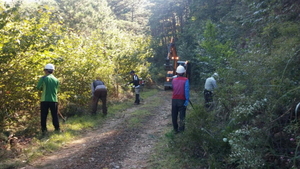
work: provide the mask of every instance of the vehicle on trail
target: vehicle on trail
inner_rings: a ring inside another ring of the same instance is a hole
[[[191,69],[191,63],[188,61],[179,61],[179,57],[177,54],[176,47],[174,42],[174,38],[171,38],[171,40],[168,46],[168,52],[166,60],[166,62],[164,65],[165,69],[167,72],[165,79],[164,86],[164,90],[172,89],[172,79],[176,77],[176,69],[179,65],[183,66],[186,70],[185,74],[184,76],[188,78],[190,81]]]

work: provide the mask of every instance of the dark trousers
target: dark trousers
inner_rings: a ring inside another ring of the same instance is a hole
[[[50,108],[52,119],[52,123],[55,128],[56,131],[60,130],[58,115],[58,103],[56,102],[41,102],[41,124],[42,132],[48,131],[47,130],[47,125],[46,125],[48,113],[48,112]]]
[[[99,98],[102,102],[102,110],[103,114],[105,114],[106,116],[107,112],[107,104],[106,106],[107,98],[107,89],[97,89],[96,91],[95,89],[94,95],[92,101],[92,114],[96,114],[97,109],[98,105]]]
[[[207,107],[210,107],[210,105],[213,101],[213,93],[212,92],[205,89],[204,92],[205,106],[205,107],[209,108]]]
[[[135,102],[133,103],[139,104],[140,102],[139,94],[136,94],[135,97]]]
[[[185,100],[176,99],[172,99],[172,120],[173,128],[176,132],[180,131],[184,131],[185,127],[185,122],[184,122],[186,114],[186,106],[184,106]],[[178,112],[179,114],[179,127],[178,124]]]
[[[135,91],[135,102],[133,103],[138,104],[140,103],[140,97],[139,92],[140,94],[140,88],[139,87],[134,89]]]

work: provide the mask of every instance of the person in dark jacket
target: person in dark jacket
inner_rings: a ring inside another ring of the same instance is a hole
[[[104,82],[100,80],[100,77],[97,77],[96,80],[93,81],[91,85],[92,99],[92,114],[96,114],[99,99],[101,99],[102,103],[102,113],[105,115],[107,115],[107,104],[106,106],[107,98],[107,88],[104,83]]]
[[[176,133],[184,131],[185,127],[185,122],[184,122],[186,114],[186,108],[189,102],[189,82],[188,78],[184,77],[185,69],[183,66],[178,66],[176,70],[177,76],[172,81],[173,94],[172,95],[172,121],[174,132]],[[179,115],[179,126],[178,123],[178,113]]]
[[[135,100],[134,104],[139,105],[140,103],[140,94],[139,96],[140,88],[139,78],[135,73],[135,71],[131,71],[130,74],[132,77],[132,81],[127,84],[133,83],[132,84],[134,85],[135,93]]]
[[[41,77],[38,82],[37,87],[38,90],[42,91],[41,100],[41,130],[44,135],[47,131],[47,125],[46,125],[48,113],[48,112],[50,108],[52,119],[52,123],[55,128],[55,132],[60,132],[60,128],[58,116],[58,101],[57,94],[59,86],[59,82],[57,78],[53,76],[54,69],[55,69],[53,64],[47,64],[44,68],[44,70],[45,76]]]

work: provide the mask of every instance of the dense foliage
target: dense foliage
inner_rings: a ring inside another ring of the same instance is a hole
[[[177,50],[183,60],[191,60],[193,68],[192,81],[198,96],[202,98],[202,92],[205,79],[216,71],[221,76],[218,80],[219,88],[215,94],[215,101],[217,105],[213,111],[208,112],[200,108],[191,115],[189,126],[189,138],[182,142],[181,152],[188,144],[191,157],[203,159],[205,164],[199,164],[203,167],[222,168],[299,168],[300,163],[298,147],[300,143],[299,136],[298,111],[295,106],[299,103],[299,77],[300,73],[299,68],[300,35],[299,22],[300,3],[292,0],[259,0],[251,1],[245,0],[239,1],[231,0],[227,1],[215,0],[193,0],[189,1],[169,1],[159,2],[159,6],[163,6],[166,10],[160,13],[155,13],[152,27],[155,31],[152,38],[163,43],[163,39],[173,35],[177,40]],[[176,7],[177,11],[168,12]],[[185,9],[187,2],[189,10]],[[170,25],[176,25],[171,28]]]

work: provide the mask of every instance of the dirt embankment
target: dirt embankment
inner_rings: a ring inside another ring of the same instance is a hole
[[[87,133],[77,140],[75,140],[64,148],[47,156],[42,157],[31,164],[22,169],[35,169],[39,168],[50,169],[77,169],[75,168],[82,169],[102,168],[113,169],[124,168],[128,169],[139,168],[149,168],[149,158],[153,150],[153,147],[160,137],[164,135],[165,131],[171,129],[171,91],[160,91],[155,95],[148,98],[143,98],[141,105],[133,105],[133,107],[125,111],[119,116],[112,118],[107,118],[106,122],[97,129]],[[143,116],[143,119],[139,119],[140,123],[137,128],[127,124],[134,116],[134,112],[140,112],[147,112],[147,116]],[[157,105],[153,104],[157,99],[161,100]]]

